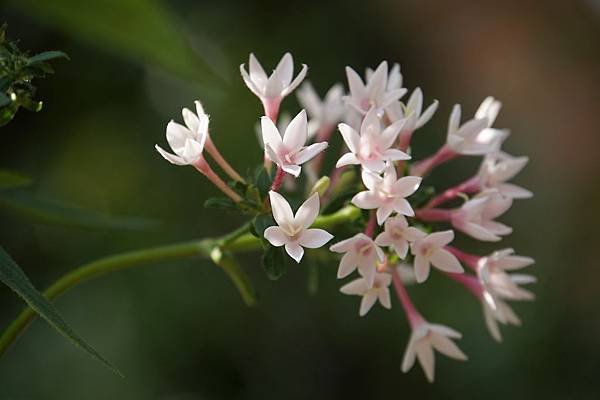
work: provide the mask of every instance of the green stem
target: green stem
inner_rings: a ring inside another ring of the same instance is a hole
[[[253,290],[246,275],[230,254],[261,249],[260,239],[248,233],[248,224],[244,226],[230,234],[217,239],[206,239],[181,243],[133,251],[106,257],[83,265],[73,270],[60,278],[43,292],[44,296],[49,300],[53,300],[63,293],[81,283],[108,273],[142,265],[163,261],[171,261],[196,257],[210,258],[225,271],[235,284],[247,305],[255,302]],[[26,328],[36,315],[32,309],[27,306],[7,328],[0,338],[0,354],[1,356]],[[319,228],[330,229],[353,220],[360,216],[360,210],[352,206],[348,206],[332,214],[321,216],[316,220],[314,226]]]

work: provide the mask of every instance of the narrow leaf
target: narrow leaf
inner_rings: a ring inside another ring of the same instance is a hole
[[[61,51],[45,51],[29,58],[28,61],[28,65],[34,64],[40,62],[44,62],[59,58],[63,58],[68,60],[69,58],[67,54]]]
[[[7,170],[2,169],[0,172],[0,191],[30,185],[32,181],[30,178],[15,172]]]
[[[148,219],[135,217],[115,217],[97,212],[80,208],[62,203],[55,200],[40,197],[30,193],[21,191],[15,192],[0,192],[0,207],[16,213],[38,223],[84,228],[97,228],[112,229],[135,230],[147,230],[157,227],[157,222]]]
[[[89,354],[95,359],[99,361],[116,374],[123,376],[113,365],[102,356],[90,345],[86,342],[68,325],[55,308],[33,285],[22,270],[4,249],[0,246],[0,280],[14,291],[37,313],[49,323],[52,327],[78,347]]]

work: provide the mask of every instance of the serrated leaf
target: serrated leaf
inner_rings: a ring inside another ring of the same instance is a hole
[[[22,270],[4,249],[0,246],[0,280],[19,295],[29,306],[52,326],[55,330],[68,339],[75,345],[103,364],[112,371],[121,376],[123,375],[108,361],[102,356],[90,345],[85,341],[68,325],[55,308],[33,285]]]
[[[83,228],[98,228],[113,229],[136,230],[147,230],[155,228],[158,224],[155,221],[144,218],[132,217],[116,217],[93,211],[80,208],[62,203],[52,199],[41,197],[25,191],[11,191],[7,192],[0,192],[0,207],[25,217],[37,223]]]
[[[29,185],[33,182],[29,177],[7,170],[0,170],[0,191]]]
[[[262,260],[262,264],[265,271],[269,279],[273,280],[277,280],[281,278],[287,271],[287,263],[283,247],[279,247],[267,246],[263,255]]]
[[[44,51],[44,52],[37,54],[33,56],[28,59],[28,65],[30,65],[41,62],[44,62],[60,58],[69,60],[69,56],[65,53],[61,51]]]

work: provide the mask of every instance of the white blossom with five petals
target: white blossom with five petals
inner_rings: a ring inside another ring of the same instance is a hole
[[[320,129],[334,129],[335,125],[342,120],[346,112],[342,99],[344,92],[343,86],[339,83],[332,86],[327,92],[323,99],[321,100],[310,82],[306,82],[298,90],[297,94],[298,100],[302,107],[306,109],[310,119],[308,125],[308,132],[309,138],[314,136]]]
[[[435,232],[418,239],[410,245],[412,253],[414,257],[414,262],[416,279],[418,283],[422,283],[428,278],[431,265],[444,272],[457,273],[463,273],[464,271],[460,263],[454,255],[444,248],[447,245],[454,239],[454,233],[451,229],[445,231]]]
[[[479,186],[483,189],[496,189],[502,195],[514,199],[520,199],[529,198],[534,195],[528,190],[513,184],[506,183],[521,171],[525,166],[530,158],[526,157],[515,157],[503,152],[495,152],[487,155],[484,159],[478,173]]]
[[[382,247],[391,247],[401,259],[405,258],[409,249],[409,243],[426,236],[426,234],[418,229],[409,225],[405,217],[401,215],[386,219],[384,226],[384,231],[377,236],[375,240],[376,244]]]
[[[307,118],[305,110],[302,110],[288,125],[282,138],[281,134],[273,122],[269,117],[262,117],[261,122],[262,136],[266,154],[268,159],[275,163],[286,172],[298,178],[301,171],[300,165],[311,159],[326,148],[329,144],[326,142],[314,143],[308,146],[304,146],[307,140]]]
[[[494,190],[481,192],[482,193],[474,198],[467,201],[458,209],[452,212],[451,217],[452,225],[457,229],[476,239],[483,241],[499,241],[503,235],[507,235],[512,232],[512,228],[494,220],[506,212],[512,206],[512,199],[503,196]]]
[[[313,249],[321,247],[334,237],[323,229],[309,229],[319,214],[319,196],[317,192],[310,197],[300,206],[295,215],[286,199],[275,191],[270,191],[269,194],[273,217],[278,225],[269,227],[264,232],[264,236],[272,245],[277,247],[284,246],[289,256],[299,263],[303,256],[304,252],[304,247]]]
[[[357,193],[352,199],[352,203],[358,207],[364,209],[377,209],[376,215],[378,224],[382,225],[387,218],[394,212],[404,215],[410,216],[414,216],[414,212],[410,204],[406,199],[418,189],[422,179],[421,177],[411,176],[404,177],[397,179],[396,168],[389,162],[385,169],[383,177],[367,170],[362,170],[362,179],[364,184],[368,190]]]
[[[430,382],[434,382],[435,362],[434,349],[447,356],[454,359],[464,361],[468,358],[456,345],[451,339],[459,339],[463,336],[458,332],[446,326],[438,324],[432,324],[423,320],[414,327],[405,352],[402,364],[402,371],[406,372],[411,369],[417,358],[427,378]]]
[[[367,314],[367,313],[379,299],[380,304],[387,309],[391,309],[390,293],[389,289],[392,279],[390,274],[377,272],[375,273],[373,285],[370,288],[366,279],[361,277],[343,286],[340,290],[343,293],[349,295],[357,295],[362,297],[359,312],[361,317]]]
[[[386,114],[392,122],[404,119],[406,118],[406,122],[402,129],[401,134],[410,132],[411,133],[420,128],[430,120],[437,109],[439,103],[437,99],[423,111],[423,95],[421,89],[417,87],[412,93],[407,102],[406,105],[399,101],[391,103],[386,109]]]
[[[378,261],[381,264],[385,259],[385,255],[382,249],[376,245],[372,238],[362,233],[359,233],[352,237],[341,241],[331,246],[330,251],[338,253],[344,253],[341,259],[338,270],[337,277],[342,278],[346,277],[358,268],[359,273],[363,276],[368,287],[372,287],[375,279],[375,275]]]

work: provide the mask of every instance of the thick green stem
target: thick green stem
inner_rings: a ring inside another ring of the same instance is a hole
[[[231,254],[261,249],[260,240],[248,232],[248,224],[244,226],[228,235],[215,239],[206,239],[175,244],[128,252],[103,258],[89,263],[75,269],[60,278],[43,292],[44,296],[49,300],[53,300],[71,288],[81,283],[108,273],[138,266],[164,261],[171,261],[196,257],[210,258],[226,272],[238,289],[244,301],[250,305],[255,302],[253,290],[244,272],[235,261]],[[25,329],[37,314],[27,306],[7,328],[0,338],[0,356],[4,353],[7,349]],[[314,226],[326,229],[330,229],[360,217],[360,210],[349,205],[332,214],[321,216],[316,220]]]

